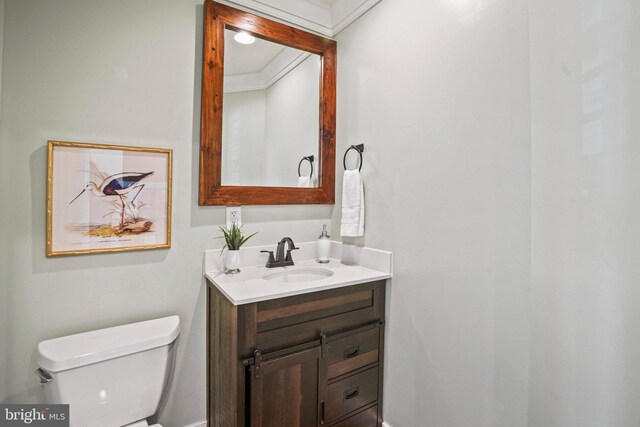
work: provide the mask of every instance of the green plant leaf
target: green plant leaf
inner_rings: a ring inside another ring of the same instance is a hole
[[[219,226],[219,228],[223,234],[223,236],[219,236],[219,238],[224,238],[226,242],[222,249],[223,251],[226,247],[229,250],[239,250],[241,246],[257,233],[256,232],[248,236],[243,236],[241,229],[241,227],[239,227],[234,223],[230,229],[223,226]]]

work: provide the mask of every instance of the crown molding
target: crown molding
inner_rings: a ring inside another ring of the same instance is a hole
[[[332,26],[332,36],[337,34],[372,8],[382,0],[339,0],[331,6]]]
[[[307,52],[300,52],[288,49],[285,49],[260,71],[255,73],[250,73],[231,75],[225,76],[223,93],[227,93],[266,89],[275,83],[308,58],[311,54]]]
[[[312,0],[215,0],[222,3],[254,13],[310,31],[328,37],[333,37],[357,19],[382,0],[338,0],[331,6],[325,5]]]

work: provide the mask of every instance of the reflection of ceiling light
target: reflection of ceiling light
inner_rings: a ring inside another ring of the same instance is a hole
[[[239,43],[244,44],[253,44],[255,41],[255,37],[249,34],[244,32],[241,32],[234,35],[234,40]]]

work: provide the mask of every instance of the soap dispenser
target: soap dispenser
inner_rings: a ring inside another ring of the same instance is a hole
[[[327,232],[326,225],[323,225],[323,230],[317,241],[317,263],[330,263],[330,245],[331,247],[330,237]]]

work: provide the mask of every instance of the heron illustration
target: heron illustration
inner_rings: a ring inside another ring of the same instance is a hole
[[[88,183],[85,187],[69,204],[71,204],[81,196],[87,190],[95,196],[99,197],[118,196],[122,205],[120,227],[124,227],[125,213],[125,208],[126,204],[124,199],[127,194],[137,189],[135,195],[131,201],[132,206],[135,207],[135,201],[145,185],[139,182],[154,173],[153,171],[144,173],[136,172],[124,172],[105,177],[100,185],[92,181]]]

